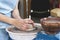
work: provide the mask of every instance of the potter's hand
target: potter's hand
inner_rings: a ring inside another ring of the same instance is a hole
[[[25,23],[34,25],[34,21],[28,18],[23,20],[25,21]]]
[[[28,27],[31,22],[32,26],[34,22],[32,20],[28,19],[21,19],[19,20],[14,20],[13,25],[17,27],[15,28],[17,28],[24,31],[28,29],[30,27]]]
[[[34,21],[28,18],[24,19],[20,19],[22,23],[23,22],[24,23],[24,27],[21,28],[26,30],[33,27],[34,27]],[[30,27],[30,26],[31,26],[32,27]]]

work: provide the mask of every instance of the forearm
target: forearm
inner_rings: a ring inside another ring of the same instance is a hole
[[[0,14],[0,21],[5,22],[9,24],[13,24],[14,19],[12,18],[10,18],[4,15]]]
[[[16,19],[22,19],[20,16],[18,9],[15,9],[12,14],[12,16]]]
[[[15,8],[12,13],[12,16],[16,19],[22,19],[19,13],[18,6],[18,4],[19,0],[18,0]]]

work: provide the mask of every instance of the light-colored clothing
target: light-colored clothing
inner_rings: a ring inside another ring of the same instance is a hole
[[[60,31],[59,33],[55,35],[59,40],[60,40]]]
[[[8,16],[6,17],[11,17],[11,11],[13,11],[14,7],[15,9],[16,3],[18,1],[14,0],[0,0],[0,13],[3,13],[1,14]],[[1,22],[0,21],[0,25],[1,27],[0,28],[5,28],[8,27],[8,24]]]
[[[0,29],[0,40],[9,40],[9,36],[7,32],[6,33],[5,29]]]
[[[12,12],[15,7],[17,2],[17,1],[18,0],[0,0],[0,13],[7,16],[7,17],[11,17],[11,10]],[[10,25],[6,23],[2,22],[0,22],[0,40],[9,40],[9,38],[8,34],[5,30],[5,28],[9,27]]]

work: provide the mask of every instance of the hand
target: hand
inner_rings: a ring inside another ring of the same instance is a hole
[[[34,22],[34,21],[28,18],[24,19],[21,19],[21,18],[17,20],[21,21],[20,20],[25,22],[23,23],[33,24]]]
[[[24,19],[17,19],[22,22],[23,20],[23,23],[32,24],[34,27],[34,21],[28,18]]]
[[[21,30],[26,30],[26,26],[28,25],[24,25],[26,24],[21,20],[20,21],[15,19],[13,22],[13,25],[17,28]]]
[[[34,23],[34,21],[30,20],[32,19],[27,18],[23,20],[27,23]]]
[[[34,24],[33,23],[33,21],[28,19],[22,19],[20,20],[14,20],[13,25],[17,27],[15,28],[17,28],[24,31],[27,29],[28,29],[29,22],[30,23]]]

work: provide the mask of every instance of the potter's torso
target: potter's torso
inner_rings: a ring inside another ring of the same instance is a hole
[[[17,2],[17,0],[0,0],[0,13],[8,17],[11,17],[11,10],[12,12],[15,7]],[[0,28],[5,28],[9,26],[11,24],[3,23],[5,22],[0,22]]]

